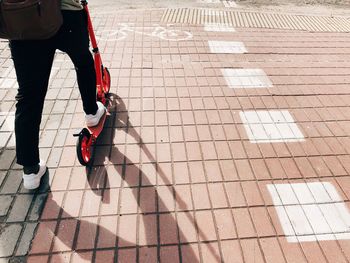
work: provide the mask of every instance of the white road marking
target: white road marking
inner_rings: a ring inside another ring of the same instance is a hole
[[[222,68],[222,73],[229,87],[234,89],[237,88],[270,88],[274,86],[266,74],[262,69],[240,69],[224,68],[223,70]]]
[[[350,239],[350,214],[348,209],[335,188],[330,182],[313,182],[311,183],[283,184],[273,184],[267,185],[285,235],[289,242],[306,242],[322,240]],[[297,204],[295,199],[297,197]]]
[[[228,8],[236,8],[237,6],[237,4],[232,0],[224,0],[222,1],[225,7]]]
[[[287,142],[304,141],[304,137],[302,133],[297,126],[289,112],[286,110],[280,111],[270,110],[268,111],[241,111],[240,116],[243,123],[249,139],[253,143],[283,142]]]
[[[208,41],[208,44],[212,53],[225,53],[240,54],[247,53],[247,50],[243,42],[227,41]]]

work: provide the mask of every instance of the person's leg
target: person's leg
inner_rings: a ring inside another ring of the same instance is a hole
[[[28,174],[37,172],[39,161],[40,163],[39,152],[39,132],[44,101],[47,90],[49,77],[55,52],[54,48],[50,46],[50,41],[10,41],[11,52],[16,72],[19,87],[16,99],[15,127],[16,143],[17,163],[24,166],[24,172]]]
[[[57,48],[68,54],[72,61],[75,67],[77,76],[78,84],[82,99],[84,112],[87,114],[95,114],[98,109],[96,102],[96,75],[93,57],[89,49],[89,38],[85,11],[62,11],[64,22],[62,29],[62,34],[60,34]]]

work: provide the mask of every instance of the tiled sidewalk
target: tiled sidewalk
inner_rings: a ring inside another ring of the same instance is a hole
[[[0,218],[2,223],[0,234],[0,255],[4,258],[33,262],[193,262],[350,262],[350,216],[349,211],[350,185],[350,92],[348,87],[350,83],[350,35],[343,33],[315,33],[260,29],[229,28],[216,25],[197,26],[183,25],[173,26],[179,36],[189,39],[182,41],[168,41],[163,39],[178,37],[167,31],[151,34],[163,13],[159,11],[132,12],[98,14],[93,18],[99,36],[107,38],[111,29],[120,28],[120,23],[129,23],[125,34],[109,35],[114,41],[100,41],[104,62],[111,70],[112,82],[108,121],[96,147],[95,162],[91,171],[81,167],[76,158],[74,131],[83,127],[84,117],[75,78],[75,71],[67,56],[59,53],[56,58],[46,102],[41,130],[41,153],[51,169],[38,193],[29,193],[22,188],[20,167],[15,164],[13,126],[16,85],[8,48],[5,43],[1,43],[0,122]]]

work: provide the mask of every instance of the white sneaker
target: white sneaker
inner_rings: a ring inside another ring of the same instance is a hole
[[[39,187],[40,185],[40,181],[43,175],[45,175],[47,168],[46,164],[44,162],[40,161],[39,165],[40,167],[38,173],[34,174],[35,173],[29,174],[24,174],[23,172],[23,183],[25,188],[29,190],[33,190]]]
[[[97,111],[95,115],[91,114],[89,114],[85,115],[86,126],[91,127],[98,125],[99,122],[101,118],[104,114],[106,112],[106,108],[105,107],[101,102],[97,101],[98,110]]]

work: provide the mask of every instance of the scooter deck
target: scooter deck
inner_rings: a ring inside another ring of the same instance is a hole
[[[98,125],[91,127],[87,127],[87,128],[92,135],[96,138],[99,136],[102,131],[103,130],[105,121],[108,113],[107,114],[107,110],[104,115],[101,118],[98,124]]]

